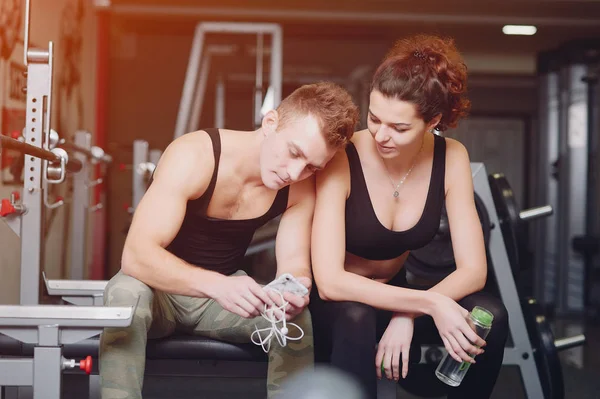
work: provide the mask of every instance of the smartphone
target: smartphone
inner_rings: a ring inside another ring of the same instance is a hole
[[[285,292],[290,292],[295,294],[299,296],[303,296],[308,294],[308,289],[293,276],[288,273],[284,273],[276,279],[269,283],[265,288],[271,288],[277,290],[282,293]]]

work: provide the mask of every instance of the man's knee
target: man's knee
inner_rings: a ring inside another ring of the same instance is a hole
[[[104,292],[104,306],[136,306],[133,323],[142,321],[149,327],[152,320],[152,306],[154,294],[152,289],[142,282],[119,271],[108,283]]]
[[[296,324],[304,330],[305,336],[308,332],[311,336],[313,332],[313,328],[312,317],[310,311],[307,306],[303,311],[294,318],[291,322]]]

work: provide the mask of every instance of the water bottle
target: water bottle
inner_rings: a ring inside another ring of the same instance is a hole
[[[457,361],[447,353],[440,362],[435,373],[437,378],[448,385],[455,387],[460,385],[469,368],[471,363],[465,361],[461,362]],[[493,319],[493,314],[487,310],[479,306],[475,306],[469,315],[469,323],[479,337],[485,339],[490,331]]]

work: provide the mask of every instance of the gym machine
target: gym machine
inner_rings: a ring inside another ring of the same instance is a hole
[[[79,160],[83,166],[81,171],[73,176],[70,222],[70,268],[69,279],[84,279],[86,259],[87,224],[88,214],[102,210],[104,205],[100,202],[92,205],[90,201],[90,190],[103,182],[102,176],[92,181],[90,176],[94,166],[99,164],[105,167],[112,162],[112,157],[99,147],[91,145],[92,135],[86,131],[76,131],[73,142],[62,139],[57,143],[59,147],[72,152],[75,158]]]
[[[133,143],[133,161],[132,165],[128,165],[121,163],[118,168],[123,171],[130,169],[132,173],[132,203],[124,206],[125,210],[132,215],[137,207],[149,185],[151,181],[152,176],[162,154],[162,151],[157,149],[149,150],[149,143],[144,140],[135,140]]]
[[[282,29],[278,24],[260,23],[216,22],[204,22],[197,24],[190,54],[174,135],[174,140],[187,132],[197,130],[199,126],[200,114],[203,102],[211,54],[228,54],[232,49],[225,47],[204,50],[206,33],[257,34],[256,70],[254,100],[254,111],[253,120],[255,126],[260,126],[264,112],[277,107],[281,101],[282,85]],[[266,33],[272,35],[271,48],[269,86],[264,103],[262,98],[263,84],[263,56],[264,52],[263,37]],[[217,117],[221,118],[222,112],[218,113],[222,103],[218,96]],[[219,85],[217,92],[219,96]],[[202,64],[199,63],[202,57]]]
[[[600,307],[600,297],[592,297],[599,283],[597,253],[599,248],[600,222],[598,204],[600,186],[597,179],[598,161],[598,130],[599,106],[597,101],[600,88],[597,82],[600,63],[600,40],[571,41],[538,56],[539,105],[538,164],[538,174],[535,180],[539,182],[536,196],[538,202],[548,203],[555,209],[556,217],[544,220],[537,230],[535,245],[536,285],[535,292],[544,306],[555,309],[557,314],[570,315],[586,314],[597,321]]]
[[[45,208],[53,209],[61,205],[62,201],[51,203],[48,198],[48,184],[57,184],[63,182],[67,173],[81,172],[82,162],[68,154],[64,149],[56,147],[58,137],[51,133],[51,123],[53,48],[50,41],[48,50],[29,49],[29,31],[30,1],[26,1],[24,59],[27,70],[27,82],[26,123],[21,140],[0,135],[0,151],[4,148],[24,153],[24,184],[22,196],[13,193],[11,200],[2,200],[2,217],[16,234],[21,238],[21,264],[20,305],[0,305],[0,379],[0,397],[11,398],[58,399],[62,397],[62,371],[77,367],[89,374],[92,369],[91,356],[79,361],[63,358],[64,345],[72,344],[97,335],[106,327],[126,327],[131,323],[135,307],[79,307],[48,305],[39,305],[39,284],[40,266],[43,261],[42,234]],[[17,387],[11,390],[5,387]]]

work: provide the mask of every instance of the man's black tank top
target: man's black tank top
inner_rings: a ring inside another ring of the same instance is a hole
[[[240,269],[240,261],[242,260],[256,230],[270,220],[283,213],[287,207],[289,186],[279,190],[270,209],[263,215],[252,219],[234,220],[207,217],[206,212],[215,188],[221,151],[221,142],[218,129],[204,129],[210,136],[212,142],[215,165],[211,180],[204,194],[195,200],[188,201],[185,216],[178,234],[167,248],[167,250],[188,263],[210,270],[229,275]]]
[[[423,212],[417,224],[408,230],[400,231],[392,231],[383,226],[378,219],[372,205],[357,150],[351,142],[346,148],[351,178],[351,191],[346,203],[345,219],[346,251],[363,258],[371,260],[383,260],[394,259],[409,250],[415,250],[424,246],[432,240],[438,230],[445,197],[444,185],[446,148],[446,143],[443,137],[434,134],[434,153],[432,171],[426,202]]]

